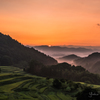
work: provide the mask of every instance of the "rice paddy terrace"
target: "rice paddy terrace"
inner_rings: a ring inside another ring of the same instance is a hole
[[[64,91],[60,89],[56,89],[52,87],[52,84],[54,79],[48,79],[44,77],[41,77],[33,75],[28,74],[24,72],[20,69],[15,67],[9,66],[0,66],[1,71],[0,72],[0,100],[76,100],[76,97],[74,95],[79,91],[81,90],[77,88],[76,90],[70,93],[71,92],[62,92]],[[69,91],[68,88],[67,90]]]
[[[51,79],[47,80],[46,78],[42,77],[35,76],[33,75],[27,74],[20,69],[15,67],[7,66],[0,66],[1,70],[0,77],[0,100],[73,100],[71,99],[75,100],[75,98],[73,98],[70,96],[65,94],[60,91],[56,90],[57,89],[52,88],[52,83],[53,79]]]

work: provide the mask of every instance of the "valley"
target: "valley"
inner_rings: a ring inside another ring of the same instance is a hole
[[[65,62],[61,63],[48,55],[35,49],[32,47],[27,47],[20,43],[16,40],[11,38],[9,35],[5,35],[1,33],[0,34],[0,100],[50,100],[78,100],[82,100],[82,96],[84,95],[84,99],[88,98],[89,99],[90,94],[88,94],[92,91],[99,96],[93,96],[93,98],[99,98],[95,100],[100,100],[100,74],[96,74],[89,72],[87,68],[84,65],[80,66],[80,64],[85,64],[86,64],[88,61],[91,66],[91,61],[94,65],[92,66],[96,66],[97,70],[99,66],[99,54],[98,52],[94,53],[91,54],[86,57],[83,57],[75,55],[74,53],[70,55],[65,56],[59,53],[56,56],[61,55],[63,56],[59,59],[65,60]],[[89,49],[79,48],[65,48],[65,49],[74,51],[78,53],[80,49],[83,52],[87,53]],[[66,61],[71,61],[73,62],[78,60],[82,63],[78,64],[78,62],[75,66],[74,64],[70,64]],[[63,48],[59,47],[53,47],[54,52],[55,51],[59,48],[59,52]],[[51,45],[48,49],[52,49]],[[61,53],[64,52],[62,53],[66,52],[62,50]],[[87,95],[83,92],[86,91]],[[85,61],[86,63],[83,62]]]

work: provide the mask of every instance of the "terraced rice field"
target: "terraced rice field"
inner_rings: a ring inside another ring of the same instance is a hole
[[[40,77],[28,74],[27,74],[20,69],[15,67],[7,66],[0,66],[1,70],[0,77],[0,100],[76,100],[76,98],[72,98],[72,97],[57,90],[52,87],[52,81],[54,80],[50,79],[49,78],[49,82],[45,77]]]

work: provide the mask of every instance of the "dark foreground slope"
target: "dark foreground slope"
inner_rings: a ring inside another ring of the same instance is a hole
[[[19,64],[23,63],[25,64],[31,60],[33,59],[38,61],[44,64],[45,65],[50,65],[57,64],[57,61],[54,59],[48,56],[47,56],[44,54],[38,51],[33,48],[30,48],[26,47],[20,43],[16,40],[12,39],[9,35],[3,35],[1,32],[0,35],[0,64],[2,65],[6,65]]]

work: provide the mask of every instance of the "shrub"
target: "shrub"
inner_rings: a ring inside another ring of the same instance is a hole
[[[59,89],[61,88],[61,83],[58,79],[54,79],[53,83],[53,87]]]

